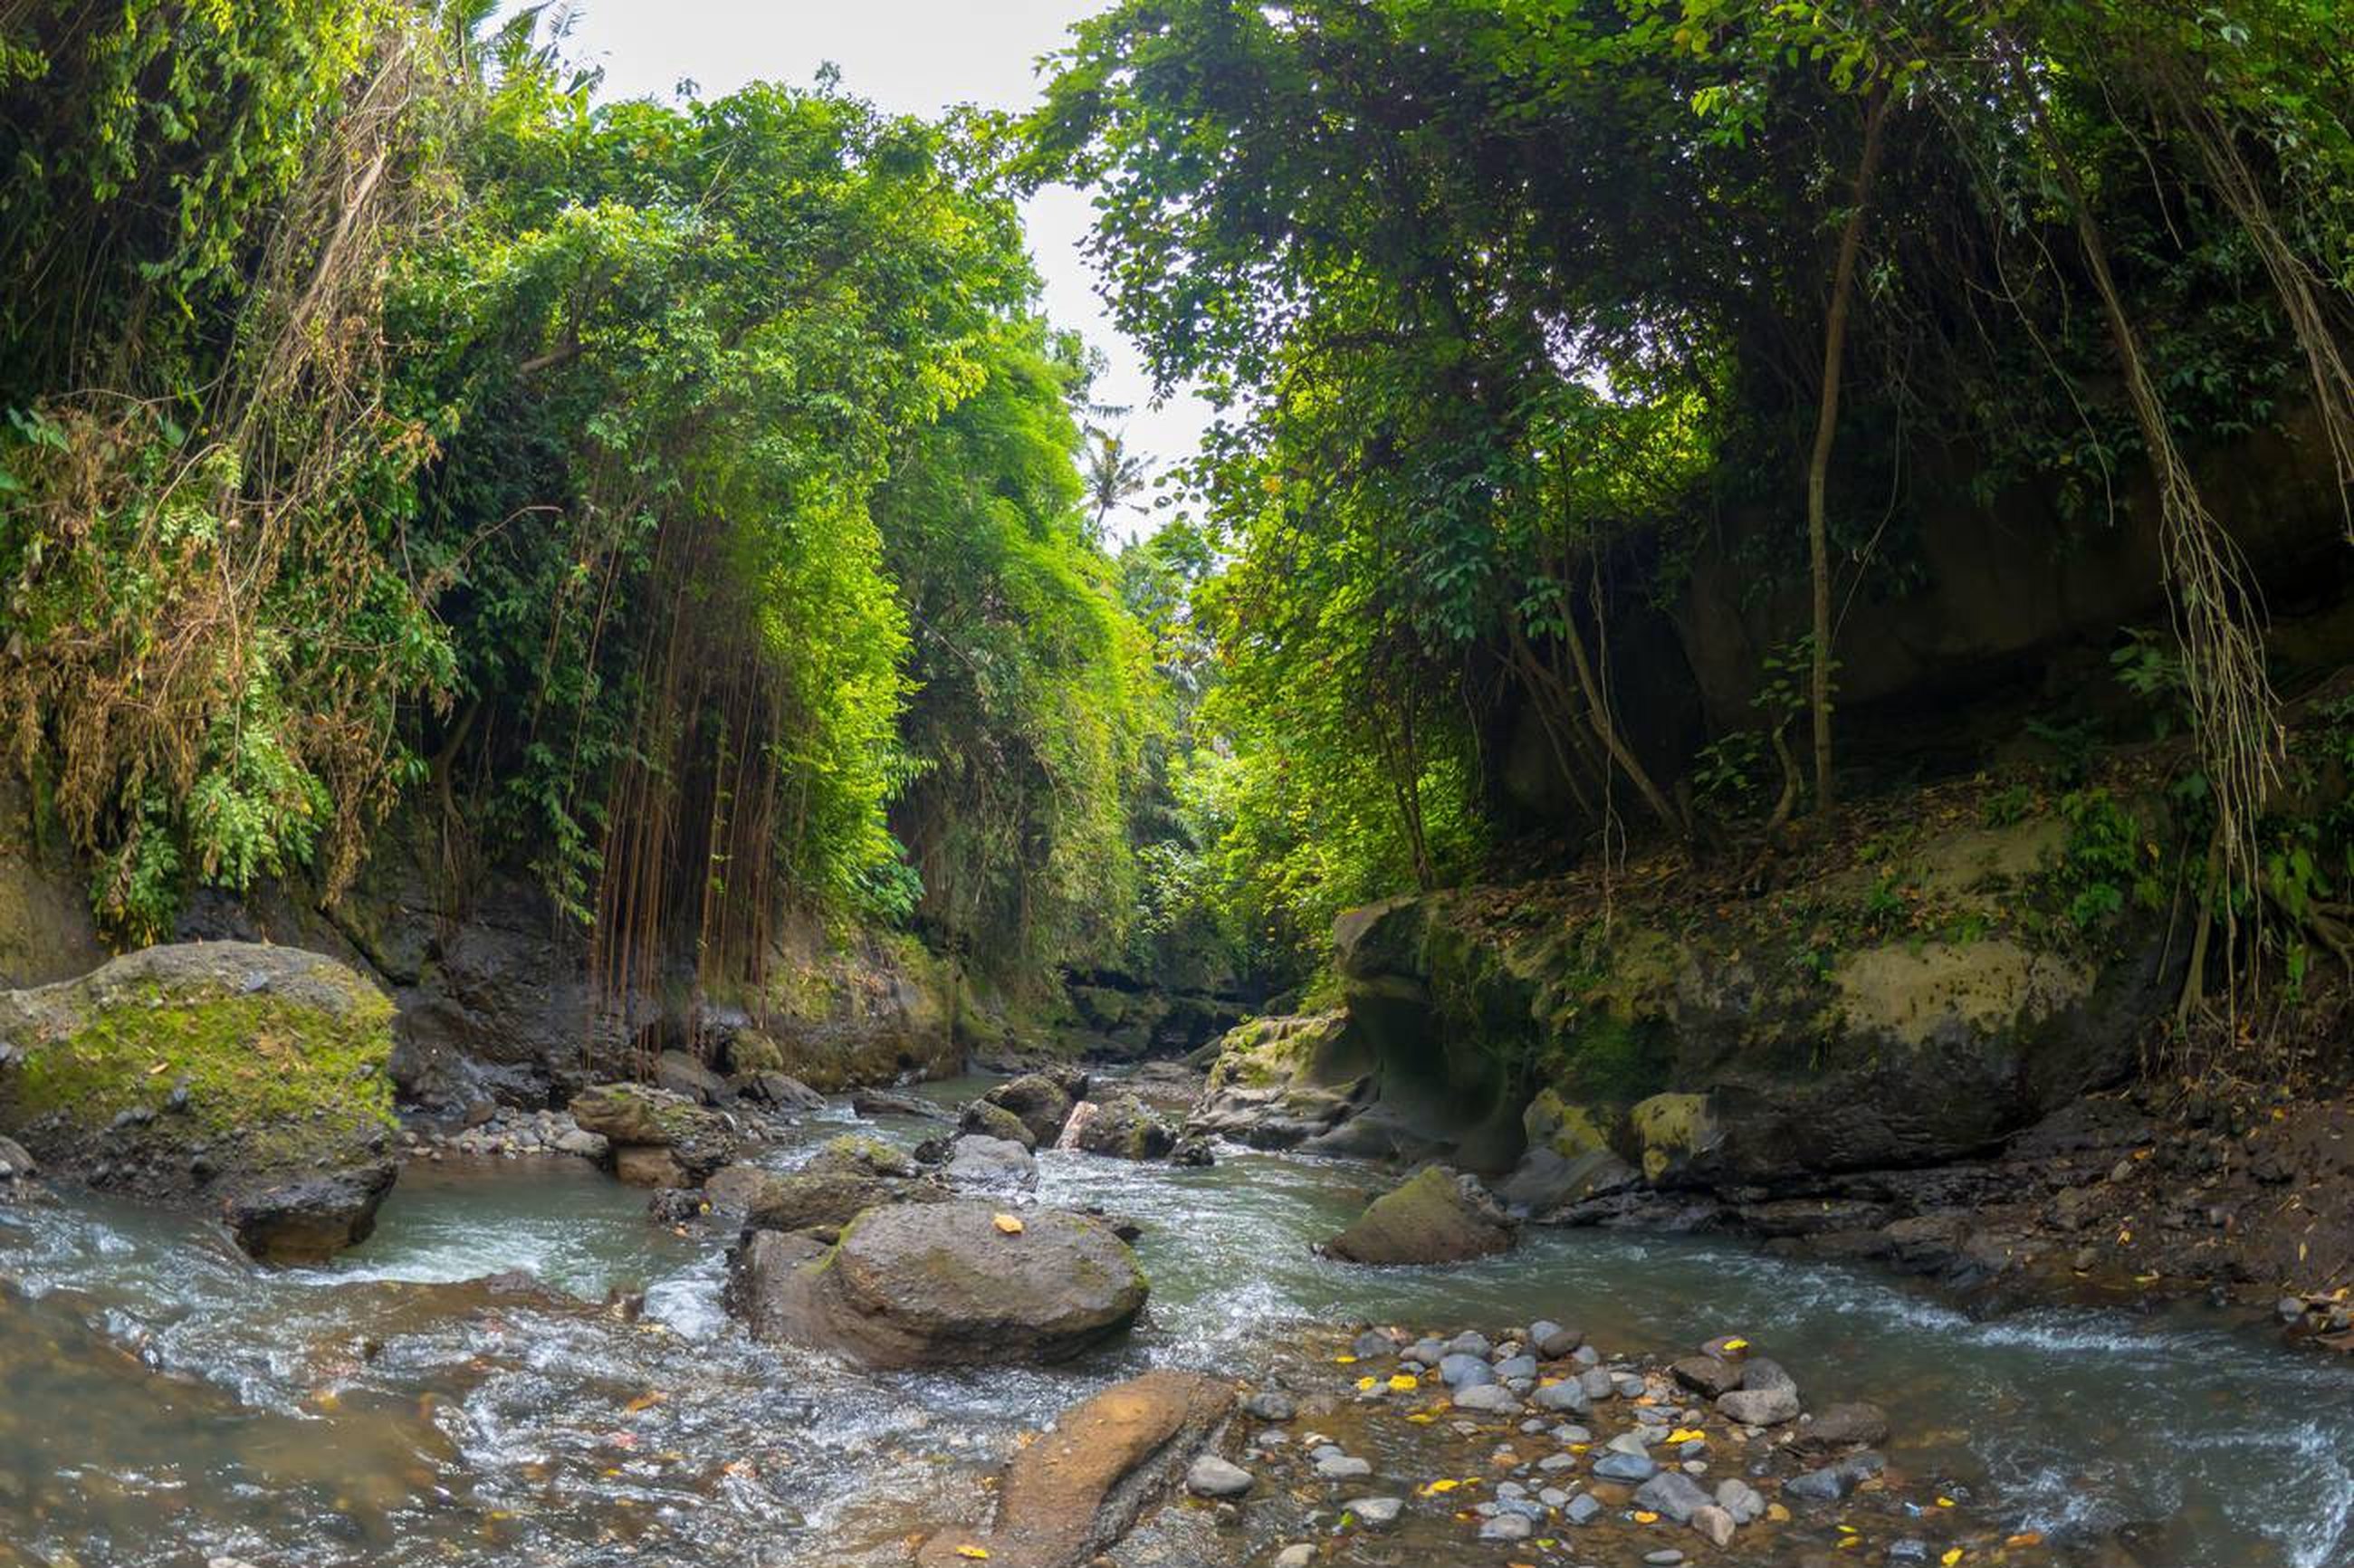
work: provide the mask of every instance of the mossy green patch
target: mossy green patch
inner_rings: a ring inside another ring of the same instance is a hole
[[[334,962],[309,955],[269,959],[274,969],[239,976],[236,959],[200,951],[182,968],[143,953],[108,966],[84,980],[15,995],[6,1030],[24,1054],[0,1085],[0,1107],[11,1126],[48,1128],[48,1144],[103,1131],[130,1113],[120,1132],[126,1140],[154,1145],[207,1146],[223,1156],[217,1164],[256,1170],[341,1163],[395,1125],[388,1065],[393,1004],[373,987]]]

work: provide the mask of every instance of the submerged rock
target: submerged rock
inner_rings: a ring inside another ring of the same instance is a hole
[[[758,1232],[737,1251],[735,1299],[758,1335],[843,1352],[872,1365],[895,1366],[1062,1361],[1127,1329],[1142,1308],[1149,1288],[1133,1252],[1100,1220],[1062,1211],[1031,1210],[1015,1222],[987,1202],[951,1201],[868,1209],[856,1217],[822,1257],[806,1251],[760,1244]]]
[[[1371,1264],[1435,1264],[1464,1261],[1509,1249],[1517,1240],[1517,1228],[1473,1179],[1457,1176],[1443,1167],[1430,1166],[1372,1203],[1359,1219],[1323,1245],[1327,1254],[1344,1260]]]
[[[351,968],[316,953],[258,943],[182,943],[131,952],[75,980],[0,994],[0,1124],[53,1171],[164,1202],[253,1198],[257,1217],[273,1209],[260,1195],[299,1180],[355,1172],[354,1192],[382,1193],[392,1140],[390,1001]],[[261,1238],[273,1228],[259,1219],[248,1234]],[[323,1245],[335,1230],[332,1223],[313,1234]],[[345,1228],[365,1234],[364,1218]]]
[[[1251,1487],[1250,1474],[1214,1456],[1193,1457],[1216,1436],[1233,1410],[1233,1391],[1217,1379],[1192,1372],[1156,1371],[1115,1386],[1064,1413],[1050,1432],[1017,1455],[1000,1481],[997,1516],[989,1530],[949,1530],[932,1538],[917,1554],[917,1568],[957,1568],[985,1560],[994,1568],[1072,1568],[1113,1546],[1148,1508],[1172,1490],[1180,1477],[1192,1478],[1202,1496],[1233,1496]]]

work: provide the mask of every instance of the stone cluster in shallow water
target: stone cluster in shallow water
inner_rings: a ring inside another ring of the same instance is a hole
[[[1575,1328],[1544,1320],[1492,1335],[1473,1330],[1445,1335],[1367,1328],[1323,1361],[1278,1373],[1241,1401],[1242,1439],[1228,1461],[1196,1466],[1189,1489],[1268,1544],[1267,1561],[1296,1568],[1320,1563],[1650,1564],[1715,1561],[1828,1568],[1839,1563],[2031,1565],[2049,1562],[2040,1535],[2004,1531],[1969,1508],[1964,1489],[1910,1477],[1883,1456],[1890,1425],[1879,1407],[1860,1403],[1812,1404],[1789,1372],[1739,1336],[1718,1337],[1682,1358],[1657,1360],[1607,1354]]]

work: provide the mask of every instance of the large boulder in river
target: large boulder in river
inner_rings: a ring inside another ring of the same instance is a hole
[[[983,1098],[971,1101],[963,1107],[957,1123],[960,1133],[1014,1142],[1026,1150],[1034,1149],[1038,1142],[1036,1136],[1019,1116],[992,1100]]]
[[[75,980],[0,994],[0,1125],[55,1173],[157,1200],[233,1202],[305,1178],[382,1168],[392,1134],[391,1001],[353,969],[303,949],[243,943],[188,943],[145,948],[123,956]],[[343,1240],[361,1236],[388,1181],[369,1177],[345,1194]],[[322,1245],[334,1242],[334,1225],[313,1234]],[[260,1223],[239,1234],[263,1237],[272,1227]]]
[[[1070,1141],[1081,1151],[1115,1158],[1146,1160],[1166,1158],[1176,1146],[1176,1134],[1133,1094],[1122,1093],[1094,1106]]]
[[[1126,1330],[1144,1306],[1149,1287],[1134,1254],[1106,1224],[1087,1215],[1052,1210],[1030,1210],[1016,1219],[986,1202],[960,1201],[871,1208],[855,1218],[831,1249],[819,1253],[796,1238],[754,1231],[737,1251],[732,1296],[756,1335],[838,1351],[875,1366],[904,1366],[1063,1361]]]
[[[574,1097],[568,1108],[579,1128],[606,1138],[612,1147],[617,1173],[645,1185],[675,1185],[697,1183],[734,1159],[740,1143],[736,1122],[726,1114],[706,1108],[680,1094],[631,1083],[610,1083],[591,1086]]]
[[[1194,1455],[1215,1439],[1233,1411],[1235,1397],[1230,1385],[1203,1373],[1162,1370],[1122,1383],[1063,1413],[1050,1432],[1018,1453],[999,1483],[997,1513],[991,1528],[947,1530],[926,1543],[917,1553],[917,1568],[954,1568],[985,1559],[996,1568],[1073,1568],[1118,1542],[1142,1512],[1172,1490]]]
[[[1086,1086],[1086,1076],[1056,1073],[1036,1072],[1023,1075],[989,1089],[981,1099],[1012,1113],[1028,1131],[1033,1147],[1053,1147]],[[970,1130],[991,1131],[987,1127]]]
[[[1323,1245],[1330,1256],[1367,1264],[1440,1264],[1464,1261],[1509,1249],[1517,1238],[1515,1225],[1473,1178],[1460,1177],[1442,1167],[1432,1165],[1371,1203],[1359,1219]]]

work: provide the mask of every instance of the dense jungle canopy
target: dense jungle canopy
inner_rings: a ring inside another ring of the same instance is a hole
[[[2063,633],[2113,644],[2130,694],[2194,740],[2178,798],[2197,896],[2225,930],[2338,942],[2354,862],[2338,815],[2283,816],[2299,786],[2267,611],[2342,580],[2354,453],[2354,16],[2331,0],[1123,0],[1076,30],[1032,115],[886,116],[831,79],[673,106],[604,99],[528,12],[385,0],[12,0],[0,9],[0,713],[45,821],[90,859],[93,905],[124,938],[167,934],[194,890],[296,880],[332,902],[387,832],[430,834],[451,865],[526,865],[614,988],[753,972],[780,910],[913,931],[1016,991],[1091,966],[1305,976],[1339,908],[1396,892],[1618,853],[1636,836],[1737,856],[1925,767],[1898,719],[1978,694]],[[1165,385],[1203,385],[1225,414],[1199,453],[1129,453],[1089,401],[1089,351],[1042,316],[1015,197],[1050,181],[1092,190],[1104,293]],[[2034,591],[1944,599],[1956,535]],[[1869,629],[1924,619],[1960,629],[1902,663]],[[1149,497],[1149,532],[1110,535]]]

